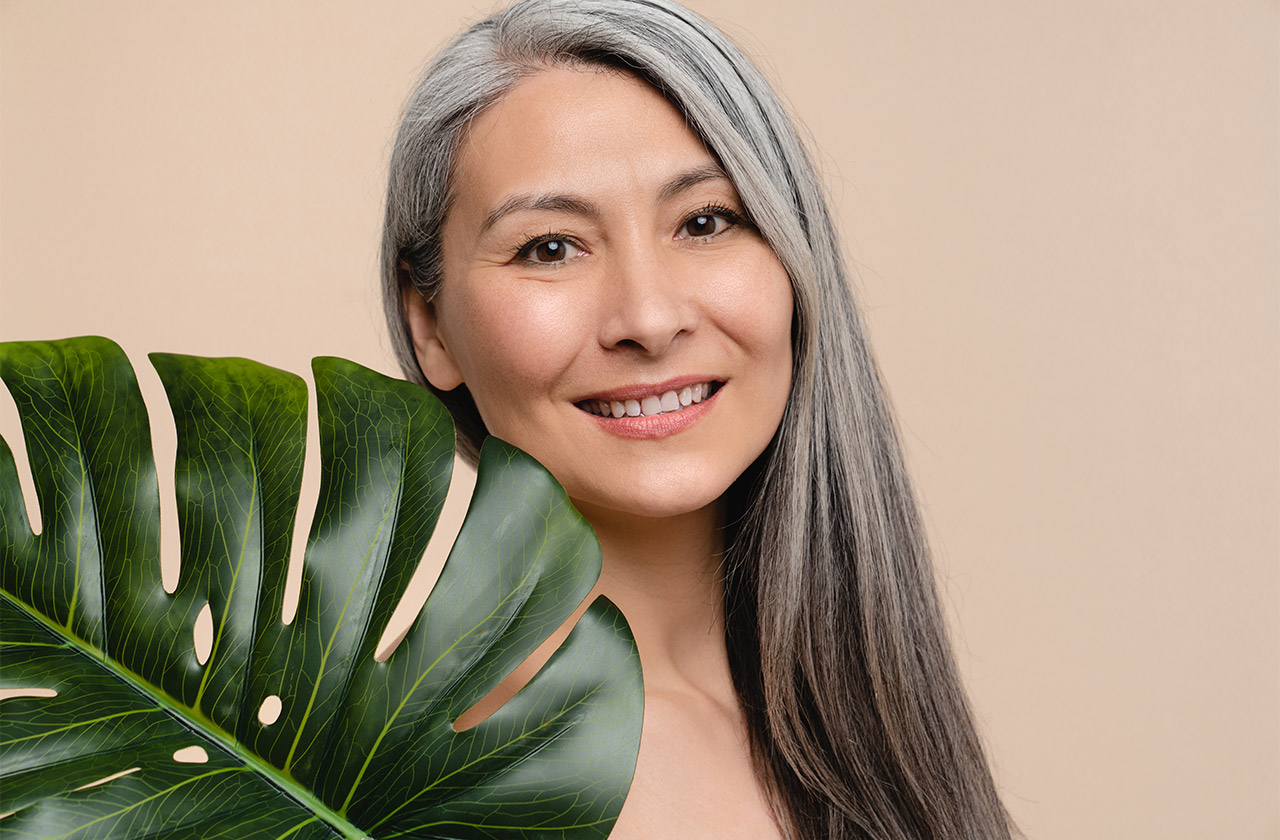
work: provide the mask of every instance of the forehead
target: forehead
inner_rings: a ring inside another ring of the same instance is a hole
[[[610,193],[633,193],[655,190],[674,173],[715,161],[700,139],[689,129],[682,114],[651,86],[626,72],[603,68],[555,66],[519,81],[505,97],[474,119],[459,149],[452,178],[459,204],[492,204],[516,192],[556,190],[605,197]]]

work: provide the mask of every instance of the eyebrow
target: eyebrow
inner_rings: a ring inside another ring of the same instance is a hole
[[[663,185],[659,192],[660,201],[666,201],[695,186],[713,180],[722,180],[732,183],[728,176],[719,165],[713,162],[696,168],[676,176]]]
[[[536,194],[525,193],[513,195],[486,216],[479,231],[482,235],[506,216],[520,211],[554,211],[595,218],[601,215],[599,208],[591,202],[580,197],[564,194]]]
[[[553,211],[594,218],[602,216],[599,206],[584,198],[570,194],[548,194],[520,193],[510,197],[499,206],[486,215],[480,229],[481,236],[509,214],[525,211]],[[663,184],[659,190],[659,200],[665,202],[698,185],[713,180],[732,181],[717,163],[708,163],[677,175]]]

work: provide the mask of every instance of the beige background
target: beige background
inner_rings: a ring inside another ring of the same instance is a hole
[[[970,0],[960,3],[695,0],[764,62],[818,142],[930,521],[961,661],[1008,805],[1031,838],[1280,838],[1280,346],[1277,4],[1272,0]],[[9,340],[101,333],[118,339],[140,364],[146,350],[245,355],[302,372],[312,354],[335,353],[390,371],[374,282],[384,161],[399,106],[420,63],[446,35],[487,7],[475,2],[83,3],[7,0],[0,7],[0,335]],[[13,405],[0,397],[4,436],[14,441]],[[139,373],[153,395],[156,379],[146,366]]]

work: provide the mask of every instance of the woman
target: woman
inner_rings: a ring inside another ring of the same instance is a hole
[[[997,838],[1011,833],[964,699],[941,618],[921,522],[819,183],[791,121],[758,71],[720,32],[692,12],[663,0],[526,0],[468,29],[437,56],[411,96],[393,152],[384,235],[384,295],[393,339],[406,374],[436,391],[457,420],[461,451],[472,459],[490,432],[530,452],[555,475],[600,536],[605,566],[598,589],[620,605],[635,632],[646,680],[645,729],[633,787],[614,837]],[[541,663],[536,656],[506,686],[507,695]]]

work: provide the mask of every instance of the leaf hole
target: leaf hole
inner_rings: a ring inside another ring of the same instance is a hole
[[[427,547],[411,579],[401,600],[390,617],[376,649],[375,660],[381,662],[389,658],[405,637],[420,614],[427,598],[441,575],[445,562],[459,534],[473,495],[477,478],[475,469],[459,458],[455,458],[450,485],[437,522]]]
[[[147,413],[152,442],[152,452],[156,473],[156,485],[159,495],[160,528],[159,539],[159,570],[162,589],[172,595],[177,589],[181,572],[179,525],[175,479],[177,448],[176,424],[166,396],[166,391],[153,364],[143,365],[132,365],[147,406],[163,406],[164,410],[148,409]]]
[[[258,718],[261,724],[265,726],[269,726],[275,723],[279,719],[282,709],[282,703],[281,698],[277,695],[269,695],[262,703],[258,712]]]
[[[10,445],[22,498],[25,502],[25,506],[30,527],[34,535],[39,536],[43,531],[42,515],[27,455],[25,438],[22,433],[18,410],[8,391],[3,390],[4,398],[0,400],[0,436]]]
[[[73,790],[80,791],[99,786],[129,775],[139,771],[141,767],[133,767],[96,780],[76,788]]]
[[[527,658],[513,669],[498,685],[452,722],[454,732],[462,732],[475,727],[486,720],[510,700],[531,681],[566,640],[581,618],[599,594],[599,583],[569,617]]]
[[[197,745],[193,745],[176,750],[173,756],[175,762],[187,764],[202,764],[207,763],[209,759],[206,750],[202,747]]]
[[[193,642],[197,661],[202,665],[206,664],[212,652],[213,638],[213,623],[211,605],[207,602],[202,608],[197,616],[193,630]]]
[[[27,687],[19,687],[21,688],[0,689],[0,701],[25,697],[42,698],[50,698],[55,697],[59,694],[55,689]]]
[[[304,568],[305,553],[319,502],[321,468],[318,411],[309,409],[306,413],[306,437],[303,472],[291,546],[289,565],[286,574],[286,582],[281,605],[281,622],[286,625],[291,625],[295,619],[299,605]],[[314,378],[306,377],[308,406],[318,406]]]

